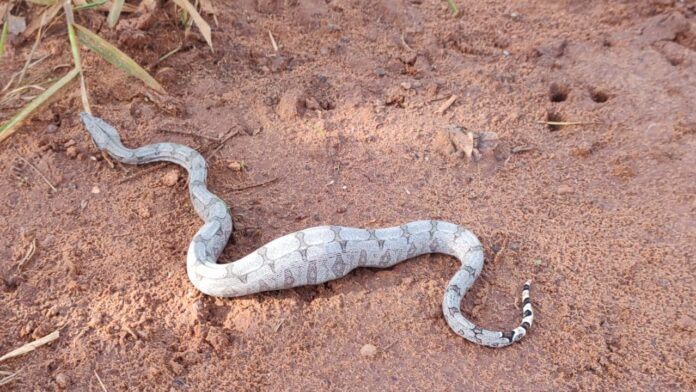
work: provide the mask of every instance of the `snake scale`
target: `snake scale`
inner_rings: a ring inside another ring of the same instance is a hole
[[[481,273],[484,261],[483,246],[471,231],[452,223],[430,220],[416,221],[393,227],[374,229],[366,229],[336,226],[313,227],[277,238],[237,261],[218,265],[217,260],[227,243],[233,229],[232,219],[227,205],[206,187],[207,170],[205,160],[196,150],[183,145],[171,143],[156,143],[133,149],[124,146],[116,129],[101,119],[83,112],[81,118],[97,147],[122,163],[138,165],[159,161],[172,162],[187,169],[189,192],[195,211],[205,223],[194,236],[189,246],[187,256],[187,273],[194,286],[205,294],[218,297],[237,297],[266,291],[318,284],[343,277],[356,267],[388,268],[407,259],[429,253],[440,253],[455,256],[462,265],[449,282],[445,292],[442,307],[445,319],[454,332],[470,341],[489,347],[504,347],[523,338],[533,323],[533,309],[529,298],[530,282],[525,282],[522,293],[522,323],[516,328],[507,332],[492,331],[481,328],[465,318],[460,309],[460,301]]]

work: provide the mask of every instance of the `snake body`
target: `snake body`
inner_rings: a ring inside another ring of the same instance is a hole
[[[277,238],[237,261],[218,265],[217,260],[227,243],[233,229],[233,222],[227,205],[207,189],[206,182],[207,172],[205,159],[195,150],[183,145],[171,143],[156,143],[133,149],[124,146],[116,129],[101,119],[83,112],[81,118],[97,147],[122,163],[138,165],[159,161],[172,162],[187,169],[189,177],[189,192],[195,211],[205,223],[194,236],[189,246],[187,256],[187,274],[194,286],[205,294],[218,297],[237,297],[261,292],[322,283],[343,277],[356,267],[388,268],[407,259],[429,253],[442,253],[456,257],[461,263],[461,267],[451,279],[445,291],[442,307],[445,319],[454,332],[470,341],[489,347],[501,347],[509,345],[525,336],[533,321],[533,312],[529,297],[530,282],[525,282],[522,293],[522,322],[518,327],[508,332],[490,331],[477,326],[464,317],[460,309],[461,300],[482,271],[484,258],[482,245],[472,232],[453,223],[430,220],[416,221],[394,227],[369,229],[335,226],[313,227]]]

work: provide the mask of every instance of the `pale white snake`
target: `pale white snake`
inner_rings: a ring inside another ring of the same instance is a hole
[[[442,253],[456,257],[462,264],[446,288],[442,307],[445,319],[453,331],[470,341],[489,347],[503,347],[520,340],[533,323],[533,311],[529,296],[530,282],[525,282],[522,293],[522,322],[517,328],[507,332],[491,331],[478,327],[464,317],[460,309],[461,300],[483,270],[484,257],[482,245],[472,232],[460,226],[448,222],[427,220],[407,223],[400,226],[377,229],[366,229],[335,226],[324,226],[305,229],[276,239],[237,261],[225,264],[216,263],[234,228],[228,206],[206,188],[207,171],[205,159],[195,150],[183,145],[171,143],[156,143],[133,149],[124,147],[116,129],[101,119],[82,112],[81,118],[98,148],[106,152],[120,162],[137,165],[159,161],[172,162],[187,169],[189,177],[189,192],[195,211],[205,222],[192,239],[187,254],[187,273],[193,285],[205,294],[220,297],[237,297],[261,292],[322,283],[343,277],[357,267],[387,268],[410,258],[429,253]]]

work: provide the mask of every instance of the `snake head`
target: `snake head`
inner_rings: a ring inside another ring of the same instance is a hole
[[[105,149],[109,145],[115,142],[116,144],[120,145],[121,143],[119,135],[116,129],[105,121],[86,112],[83,112],[79,115],[87,130],[91,135],[93,140],[99,149]]]

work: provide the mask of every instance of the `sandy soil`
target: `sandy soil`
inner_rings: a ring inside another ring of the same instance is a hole
[[[160,64],[155,61],[185,39],[171,15],[161,14],[152,21],[128,15],[114,32],[104,28],[100,33],[150,69],[170,94],[160,98],[93,55],[83,52],[94,113],[115,124],[131,147],[163,140],[184,143],[210,154],[218,144],[206,138],[170,133],[176,131],[216,138],[238,131],[210,160],[210,188],[230,204],[238,228],[222,259],[232,260],[283,234],[324,223],[377,228],[423,218],[445,219],[471,228],[486,246],[487,265],[463,305],[471,318],[486,327],[508,329],[519,322],[521,282],[531,277],[537,317],[532,331],[520,344],[498,350],[479,347],[451,333],[440,313],[444,285],[457,268],[456,260],[440,255],[419,257],[388,270],[359,270],[340,280],[317,286],[234,299],[207,298],[191,287],[185,272],[185,248],[200,224],[185,193],[185,175],[171,166],[111,168],[100,156],[77,119],[81,101],[76,87],[0,146],[0,355],[61,327],[60,339],[27,355],[0,363],[0,370],[22,372],[9,390],[101,390],[95,372],[110,390],[536,390],[687,390],[696,388],[696,87],[696,7],[692,1],[461,1],[461,16],[452,19],[444,1],[245,0],[218,6],[219,26],[213,28],[214,54],[196,34],[184,41],[184,49]],[[50,56],[27,76],[38,79],[60,75],[71,60],[62,26],[56,23],[37,53]],[[447,137],[452,127],[497,133],[498,140],[471,161]],[[2,86],[21,67],[32,43],[14,41],[0,74]],[[0,117],[5,121],[23,102],[5,102]],[[58,190],[54,192],[19,156],[34,164]],[[584,122],[560,128],[538,123],[547,120]],[[434,113],[451,94],[459,97],[443,114]],[[18,265],[34,239],[38,250],[30,260]],[[378,347],[374,357],[359,354],[365,343]],[[278,53],[270,46],[269,30],[280,46]],[[97,29],[97,18],[79,21]]]

